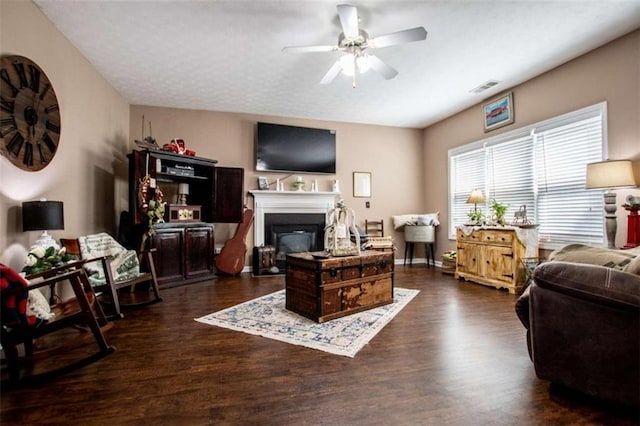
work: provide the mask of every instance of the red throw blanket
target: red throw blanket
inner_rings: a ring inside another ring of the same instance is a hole
[[[0,263],[0,297],[1,319],[3,324],[9,324],[16,323],[27,324],[31,326],[35,325],[37,321],[36,316],[27,316],[27,309],[28,293],[27,289],[28,283],[24,278],[11,268],[5,265]],[[22,288],[22,291],[14,290]]]

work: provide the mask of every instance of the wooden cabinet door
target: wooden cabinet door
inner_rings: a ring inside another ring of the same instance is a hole
[[[152,246],[157,249],[154,261],[159,284],[180,280],[184,277],[184,229],[170,228],[168,229],[157,229],[153,237]]]
[[[478,273],[478,265],[479,247],[474,244],[462,243],[458,243],[457,248],[457,271],[461,273],[467,273],[477,275]]]
[[[514,277],[514,255],[512,247],[508,246],[492,246],[488,245],[481,249],[481,268],[481,275],[488,279],[496,280],[511,283]]]
[[[214,197],[213,218],[212,222],[221,223],[241,223],[244,211],[244,168],[215,167],[214,178]]]
[[[197,228],[189,228],[185,230],[186,271],[185,272],[186,278],[192,278],[201,275],[208,275],[213,273],[213,258],[214,244],[213,227],[199,227]]]

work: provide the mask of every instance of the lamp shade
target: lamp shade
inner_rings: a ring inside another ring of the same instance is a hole
[[[611,160],[599,162],[591,163],[587,165],[586,176],[586,189],[608,188],[631,187],[636,186],[633,171],[632,162],[629,160]]]
[[[179,183],[178,188],[178,194],[182,194],[189,195],[189,184],[185,183]]]
[[[469,197],[466,202],[466,203],[473,204],[480,204],[485,202],[485,199],[481,190],[477,189],[475,189],[470,193]]]
[[[64,221],[63,202],[57,201],[48,201],[34,201],[22,203],[22,210],[23,232],[41,230],[55,230],[64,229]]]

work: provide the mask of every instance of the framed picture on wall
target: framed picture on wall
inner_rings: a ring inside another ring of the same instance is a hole
[[[515,119],[514,115],[513,98],[513,92],[508,93],[503,95],[488,102],[483,104],[482,108],[484,125],[484,131],[488,132],[501,127],[514,123]]]
[[[371,197],[371,172],[353,172],[353,197]]]

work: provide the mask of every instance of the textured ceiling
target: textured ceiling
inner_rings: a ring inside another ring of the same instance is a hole
[[[360,26],[373,37],[422,25],[428,32],[427,40],[374,50],[376,55],[399,72],[395,79],[387,80],[371,71],[357,77],[357,88],[352,89],[350,77],[339,75],[330,85],[320,85],[319,81],[339,56],[338,52],[291,54],[281,52],[284,46],[336,44],[341,29],[334,1],[272,1],[268,0],[202,1],[187,0],[157,1],[126,0],[122,1],[91,0],[79,1],[34,0],[49,18],[120,93],[132,104],[221,111],[422,128],[555,67],[640,27],[640,0],[600,1],[362,1],[349,3],[358,7]],[[500,80],[500,84],[478,95],[469,91],[489,80]]]

